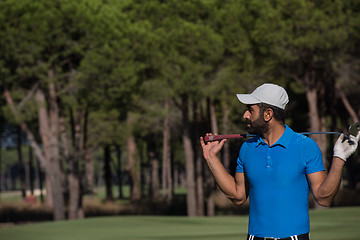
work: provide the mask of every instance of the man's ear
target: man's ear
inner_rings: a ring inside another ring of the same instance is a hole
[[[273,117],[273,110],[271,108],[267,108],[264,112],[264,117],[263,115],[265,122],[269,122]]]

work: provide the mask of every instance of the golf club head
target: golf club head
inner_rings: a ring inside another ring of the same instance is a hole
[[[357,135],[360,130],[360,122],[358,122],[354,123],[354,124],[350,126],[348,131],[349,135],[357,136]]]
[[[351,140],[349,138],[350,134],[351,135],[355,137],[356,137],[358,133],[360,130],[360,123],[358,122],[355,123],[349,127],[348,132],[348,134],[346,134],[344,140],[348,140],[349,144],[351,145],[356,144]]]

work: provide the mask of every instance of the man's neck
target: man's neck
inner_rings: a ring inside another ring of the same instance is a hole
[[[285,125],[283,124],[278,123],[270,125],[269,130],[269,131],[262,135],[263,140],[270,146],[271,146],[277,142],[283,134],[285,130]]]

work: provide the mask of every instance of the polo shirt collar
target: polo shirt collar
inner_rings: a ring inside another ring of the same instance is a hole
[[[286,149],[289,144],[291,140],[293,132],[294,133],[292,129],[290,128],[285,124],[285,130],[283,134],[276,143],[269,147],[273,147],[277,145],[283,146]],[[263,139],[259,136],[258,137],[256,146],[259,146],[261,144],[266,144]]]

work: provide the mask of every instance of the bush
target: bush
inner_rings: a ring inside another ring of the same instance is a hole
[[[41,204],[14,203],[5,203],[0,206],[0,222],[2,223],[7,222],[18,223],[38,221],[48,221],[53,219],[52,209],[48,208]]]

